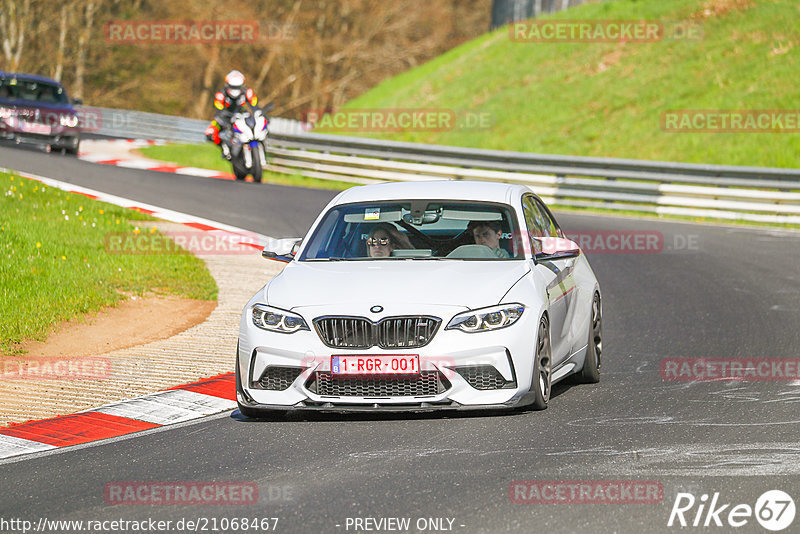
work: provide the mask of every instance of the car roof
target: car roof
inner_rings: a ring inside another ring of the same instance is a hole
[[[59,82],[51,78],[39,75],[33,74],[12,72],[0,71],[0,78],[13,78],[47,83],[59,86],[62,86],[61,82]]]
[[[529,188],[523,185],[494,182],[451,180],[442,180],[438,181],[402,182],[395,182],[353,187],[342,192],[332,204],[344,204],[384,200],[429,199],[481,201],[503,203],[510,203],[513,198],[521,196],[524,192],[532,192]]]

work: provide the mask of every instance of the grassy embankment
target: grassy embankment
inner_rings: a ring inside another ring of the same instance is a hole
[[[168,294],[213,301],[217,296],[216,284],[201,260],[190,254],[111,254],[106,251],[106,235],[139,231],[136,222],[155,220],[148,215],[62,191],[13,174],[0,173],[0,322],[0,354],[18,353],[18,344],[29,339],[43,340],[58,323],[113,305],[126,298],[126,294]]]
[[[668,110],[799,110],[800,102],[795,76],[800,68],[800,31],[797,0],[619,0],[585,4],[544,18],[573,19],[689,21],[700,26],[701,39],[666,39],[656,42],[624,43],[537,43],[512,41],[507,28],[485,35],[448,52],[426,64],[388,80],[347,104],[344,108],[438,108],[485,113],[493,124],[489,129],[456,128],[450,131],[405,132],[370,136],[418,142],[543,153],[737,165],[800,167],[799,133],[668,133],[661,129],[661,115]]]

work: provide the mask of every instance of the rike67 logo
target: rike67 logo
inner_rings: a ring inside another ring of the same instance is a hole
[[[681,492],[677,494],[666,526],[695,527],[729,527],[738,528],[746,525],[754,518],[765,529],[772,531],[782,531],[793,523],[796,512],[796,506],[791,496],[780,490],[770,490],[759,496],[754,505],[722,503],[719,492],[714,492],[709,501],[709,494],[702,494],[698,499],[691,493],[685,493]]]

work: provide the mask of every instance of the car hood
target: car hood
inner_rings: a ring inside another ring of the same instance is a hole
[[[424,304],[444,306],[457,306],[471,309],[497,304],[505,294],[530,268],[525,261],[432,261],[428,260],[391,261],[337,262],[318,263],[293,261],[265,287],[265,298],[270,305],[291,309],[340,304],[365,304],[386,306]]]

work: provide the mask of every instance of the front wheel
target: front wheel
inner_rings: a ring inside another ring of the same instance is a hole
[[[534,398],[532,403],[532,407],[537,410],[542,410],[548,407],[551,389],[551,346],[549,334],[549,326],[547,318],[543,316],[539,326],[536,345],[536,350],[531,388]]]
[[[234,173],[236,180],[245,180],[248,173],[248,169],[244,165],[243,156],[241,152],[238,156],[234,156],[231,161],[233,168]]]
[[[255,150],[252,156],[252,175],[255,182],[261,182],[263,177],[262,162],[261,164],[260,150]]]
[[[64,153],[65,155],[76,156],[78,155],[80,147],[80,140],[77,140],[74,144],[74,146],[67,146],[63,148]]]
[[[583,368],[576,376],[578,383],[597,383],[600,379],[601,356],[602,350],[602,308],[599,294],[596,293],[593,300],[589,333],[588,345]]]

